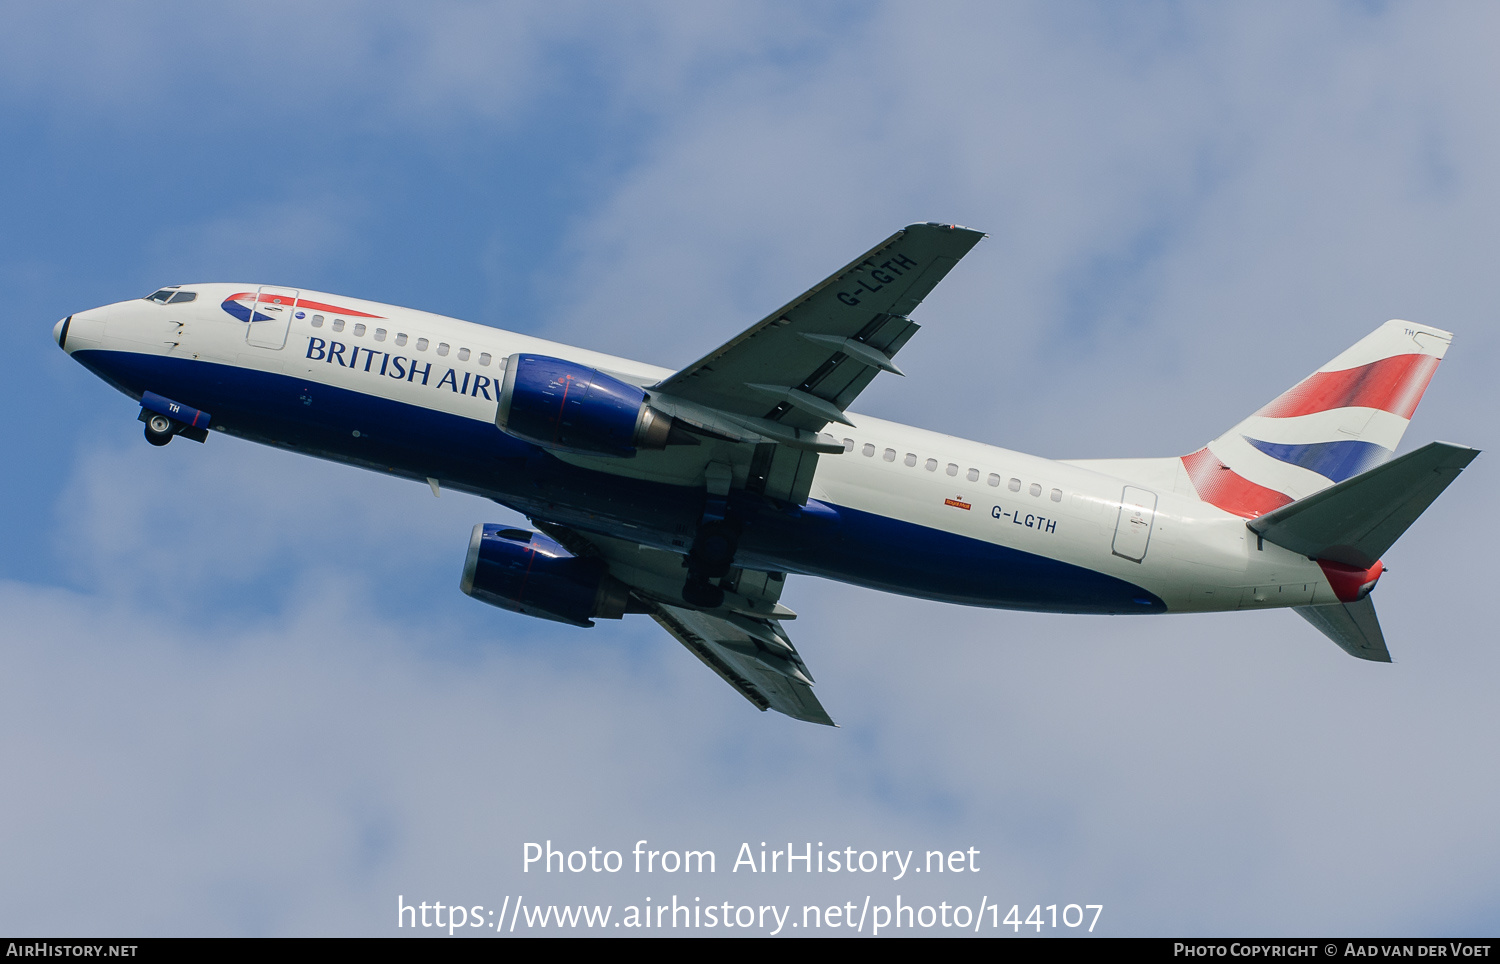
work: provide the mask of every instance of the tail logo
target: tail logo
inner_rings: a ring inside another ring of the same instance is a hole
[[[1429,355],[1403,354],[1347,370],[1315,373],[1258,411],[1256,415],[1269,418],[1287,418],[1352,407],[1382,410],[1409,420],[1437,368],[1440,359]]]
[[[1236,473],[1206,447],[1181,459],[1199,498],[1229,512],[1248,518],[1255,517],[1294,501],[1285,494],[1250,481]]]
[[[1246,442],[1260,451],[1280,461],[1307,469],[1335,482],[1340,482],[1386,461],[1393,452],[1372,442],[1353,440],[1340,440],[1303,444],[1277,443],[1244,436]]]
[[[1445,332],[1412,328],[1405,322],[1392,320],[1203,448],[1181,459],[1199,499],[1250,519],[1367,471],[1390,460],[1452,337]]]

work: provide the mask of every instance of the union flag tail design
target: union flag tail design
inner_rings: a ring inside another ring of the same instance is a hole
[[[1208,445],[1180,459],[1200,499],[1248,519],[1256,517],[1366,471],[1390,459],[1452,338],[1450,332],[1401,320],[1389,321]]]

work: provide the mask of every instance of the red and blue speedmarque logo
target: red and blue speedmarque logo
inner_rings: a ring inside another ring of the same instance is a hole
[[[247,292],[240,292],[230,296],[221,303],[222,309],[242,322],[256,322],[273,320],[271,316],[258,309],[259,305],[289,307],[294,300],[283,294]],[[384,318],[381,316],[328,304],[300,299],[296,299],[295,303],[299,311],[306,310],[350,317],[371,318]]]

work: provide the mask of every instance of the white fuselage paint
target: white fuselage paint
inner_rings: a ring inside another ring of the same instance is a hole
[[[1239,517],[1197,499],[1178,459],[1055,461],[850,412],[853,427],[830,425],[828,432],[853,443],[850,452],[820,457],[810,494],[814,499],[1044,556],[1113,576],[1153,592],[1173,611],[1214,611],[1338,602],[1320,567],[1310,559],[1256,538]],[[524,352],[564,358],[646,387],[668,376],[671,370],[420,311],[303,290],[300,297],[379,317],[344,319],[343,331],[334,332],[332,313],[307,311],[291,321],[283,349],[258,348],[247,339],[246,323],[230,316],[220,305],[231,293],[256,291],[259,286],[212,284],[182,287],[198,294],[193,304],[164,305],[134,300],[74,314],[67,329],[65,349],[145,353],[206,361],[287,376],[493,424],[497,391],[474,391],[476,378],[497,382],[507,355]],[[1139,562],[1115,551],[1122,512],[1138,511],[1124,501],[1126,487],[1149,490],[1155,499]],[[310,339],[339,342],[359,351],[353,367],[308,358]],[[380,376],[381,357],[398,353],[431,367],[426,379]],[[643,453],[636,459],[611,461],[611,471],[651,478],[658,453]],[[467,393],[432,388],[450,367],[459,381],[469,374]],[[234,434],[236,426],[215,423],[212,428]],[[312,328],[312,315],[322,314],[322,327]],[[384,341],[374,341],[377,327],[386,331]]]

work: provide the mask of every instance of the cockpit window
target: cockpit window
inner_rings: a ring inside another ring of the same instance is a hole
[[[194,301],[197,293],[188,291],[179,291],[170,298],[169,304],[179,304],[188,303]]]
[[[177,291],[177,286],[161,289],[145,297],[145,300],[152,301],[161,304],[166,304]]]

